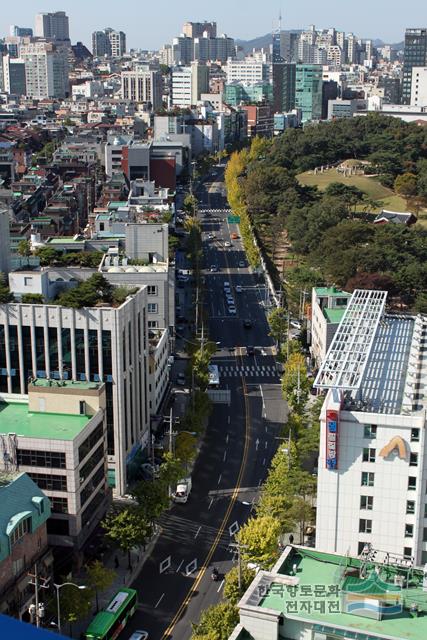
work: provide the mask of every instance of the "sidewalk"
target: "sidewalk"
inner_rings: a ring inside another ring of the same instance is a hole
[[[116,577],[110,588],[104,592],[98,594],[99,610],[102,610],[121,587],[131,585],[142,569],[145,563],[150,556],[160,534],[161,530],[157,525],[157,530],[153,537],[146,546],[145,550],[132,550],[131,555],[131,561],[132,569],[128,570],[128,554],[123,552],[118,549],[113,549],[109,554],[104,556],[103,561],[104,566],[115,571]],[[72,625],[72,638],[79,638],[86,630],[96,613],[96,603],[92,613],[87,619],[77,622]],[[63,621],[62,626],[62,634],[69,636],[69,624]],[[80,580],[84,585],[84,567],[78,576],[73,576],[73,579]],[[116,569],[116,559],[118,559],[119,565]]]

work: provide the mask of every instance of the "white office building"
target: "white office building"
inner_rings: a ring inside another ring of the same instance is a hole
[[[209,92],[209,67],[193,62],[190,66],[182,67],[174,67],[172,74],[172,105],[182,107],[190,107],[197,104],[202,94]]]
[[[86,382],[105,382],[106,391],[107,440],[109,480],[118,495],[126,494],[127,476],[127,467],[140,449],[147,447],[149,440],[149,424],[147,294],[146,288],[141,288],[118,307],[103,305],[92,308],[68,308],[52,304],[7,304],[0,307],[0,393],[27,394],[28,381],[32,378]],[[70,286],[59,275],[59,287]],[[30,280],[35,272],[27,272],[26,277]]]
[[[64,11],[56,11],[58,12],[44,13],[37,14],[35,20],[35,37],[58,40],[62,41],[69,40],[69,19]]]
[[[20,47],[20,55],[25,64],[26,90],[28,96],[36,99],[55,98],[64,98],[69,90],[69,85],[68,64],[66,51],[57,47],[51,43],[41,42],[26,43]]]
[[[351,295],[335,287],[316,287],[312,289],[310,332],[310,342],[311,340],[310,352],[314,362],[317,367],[321,365],[325,358],[330,345],[345,311],[350,296]]]
[[[269,82],[270,66],[262,62],[259,62],[253,59],[237,60],[229,59],[225,68],[227,75],[227,85],[236,82],[249,86],[253,86],[254,84]]]
[[[427,320],[426,316],[389,315],[385,313],[386,292],[355,290],[315,382],[318,388],[328,390],[321,414],[320,450],[318,476],[316,547],[329,552],[358,555],[367,549],[418,565],[427,563],[427,493],[426,387],[427,373],[425,354],[427,342]]]
[[[91,382],[53,381],[33,379],[28,386],[28,396],[0,394],[0,442],[2,449],[0,471],[11,472],[18,469],[27,473],[49,498],[51,505],[51,516],[48,521],[47,528],[50,544],[81,549],[90,534],[105,514],[109,501],[109,491],[107,485],[107,449],[105,384]]]
[[[427,67],[413,67],[412,72],[411,97],[410,105],[420,107],[427,107]]]

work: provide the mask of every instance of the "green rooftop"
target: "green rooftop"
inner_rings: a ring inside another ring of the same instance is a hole
[[[84,239],[76,239],[73,237],[69,236],[65,236],[63,237],[54,237],[48,238],[46,242],[50,244],[72,244],[74,243],[79,244],[84,242]]]
[[[103,384],[99,382],[87,381],[58,380],[50,380],[43,378],[32,379],[31,384],[36,387],[51,387],[78,389],[84,390],[97,389]]]
[[[266,595],[262,594],[258,606],[282,612],[285,617],[284,631],[286,632],[286,618],[303,620],[315,625],[315,629],[320,632],[345,638],[361,640],[375,640],[379,638],[389,638],[399,640],[427,640],[427,592],[423,592],[422,583],[423,574],[421,569],[409,571],[408,585],[400,589],[395,586],[394,579],[396,575],[406,575],[407,571],[394,565],[367,563],[364,578],[359,577],[361,563],[358,559],[320,552],[303,548],[293,548],[276,576],[293,575],[292,567],[297,564],[298,587],[287,585],[273,579]],[[347,607],[360,606],[360,597],[374,599],[377,593],[382,593],[382,602],[395,603],[398,597],[400,605],[397,612],[380,620],[369,618],[353,613],[343,612],[342,599],[347,597]],[[411,605],[417,605],[419,613],[418,617],[413,617],[410,612]]]
[[[44,413],[30,412],[27,403],[0,403],[0,429],[2,434],[14,433],[20,436],[31,438],[58,440],[73,440],[87,425],[91,417],[83,415],[70,415],[42,412]]]
[[[326,308],[323,310],[326,320],[330,323],[336,324],[340,323],[345,311],[346,307],[342,308]]]
[[[315,287],[315,289],[316,295],[320,296],[337,297],[343,297],[345,296],[350,297],[350,294],[336,287]]]

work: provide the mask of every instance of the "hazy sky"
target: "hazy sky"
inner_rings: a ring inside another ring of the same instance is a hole
[[[301,2],[281,2],[277,0],[216,0],[208,3],[194,0],[155,0],[150,2],[142,0],[59,0],[52,2],[41,0],[21,0],[17,2],[2,0],[0,15],[0,35],[8,35],[10,24],[34,27],[34,13],[45,11],[65,10],[70,19],[70,35],[73,42],[80,40],[90,46],[91,31],[109,26],[126,31],[128,47],[150,49],[156,49],[180,33],[183,21],[217,20],[219,32],[236,38],[247,39],[259,36],[271,31],[273,23],[277,24],[279,11],[282,10],[284,28],[302,28],[314,23],[319,28],[334,26],[338,29],[353,32],[363,38],[380,38],[389,43],[401,41],[406,27],[427,27],[426,0],[412,0],[404,4],[395,0],[377,0],[369,2],[358,0],[305,0]]]

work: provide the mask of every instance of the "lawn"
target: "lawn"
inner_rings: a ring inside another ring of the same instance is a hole
[[[374,178],[367,177],[362,175],[357,175],[349,177],[345,177],[339,173],[334,169],[330,169],[322,173],[316,175],[312,172],[306,172],[299,175],[298,179],[301,184],[309,186],[316,186],[321,190],[325,190],[330,183],[337,182],[350,186],[356,187],[366,193],[368,197],[374,200],[380,201],[381,205],[378,210],[383,208],[398,211],[408,211],[405,199],[397,195],[390,189],[384,186]]]

